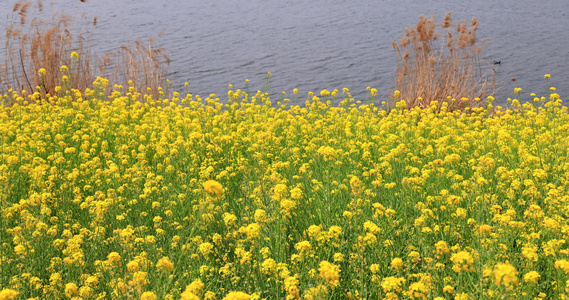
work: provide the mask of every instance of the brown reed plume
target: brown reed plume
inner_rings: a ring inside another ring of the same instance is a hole
[[[39,92],[43,97],[47,94],[55,95],[57,86],[77,89],[81,91],[92,87],[96,74],[107,79],[111,82],[127,86],[130,79],[139,88],[150,88],[155,92],[164,82],[166,74],[165,63],[169,63],[169,59],[162,48],[158,49],[151,48],[152,40],[145,46],[141,41],[136,41],[133,45],[121,47],[119,50],[101,55],[93,54],[87,37],[76,32],[88,32],[87,28],[95,27],[97,23],[97,16],[92,20],[86,20],[85,15],[81,16],[81,24],[77,25],[76,17],[62,13],[54,14],[51,20],[46,20],[35,17],[28,24],[27,17],[30,9],[35,8],[42,13],[43,5],[41,0],[33,1],[19,0],[14,6],[6,31],[6,38],[4,60],[0,65],[0,94],[6,94],[10,89],[18,91]],[[42,68],[46,72],[37,72]],[[78,54],[72,56],[73,51]]]
[[[408,107],[426,107],[433,101],[447,101],[449,110],[462,109],[466,107],[478,107],[485,102],[476,100],[495,93],[494,71],[490,65],[481,60],[480,55],[482,48],[476,37],[476,31],[478,27],[478,21],[474,17],[468,27],[466,20],[451,30],[453,26],[450,12],[447,12],[441,27],[446,30],[446,34],[442,37],[436,32],[434,16],[429,19],[421,15],[415,28],[406,28],[399,44],[393,42],[393,46],[397,53],[396,82],[396,89],[400,91],[400,99],[406,100]]]
[[[55,15],[49,25],[47,21],[35,18],[28,24],[26,19],[33,2],[20,0],[14,5],[12,18],[6,29],[6,35],[4,61],[1,65],[2,74],[0,74],[1,93],[6,93],[8,89],[18,90],[36,91],[36,87],[42,86],[44,90],[52,92],[55,86],[59,81],[60,73],[59,68],[63,65],[69,65],[73,37],[67,29],[70,25],[70,17],[66,15]],[[37,72],[41,67],[49,71],[42,79]],[[40,12],[43,8],[41,1],[37,1],[37,8]],[[84,74],[83,65],[78,65],[79,74]],[[83,46],[81,39],[76,46],[81,50]],[[19,17],[19,22],[15,22],[15,17]],[[75,82],[79,78],[74,78]]]
[[[164,62],[169,65],[170,61],[168,55],[164,54],[164,48],[152,48],[153,41],[151,38],[146,44],[141,41],[136,41],[127,45],[123,45],[118,51],[105,53],[104,57],[99,57],[98,62],[99,69],[101,73],[109,74],[106,77],[111,78],[112,82],[118,82],[125,83],[139,91],[150,88],[152,94],[156,94],[157,88],[165,85],[166,69],[162,66]]]

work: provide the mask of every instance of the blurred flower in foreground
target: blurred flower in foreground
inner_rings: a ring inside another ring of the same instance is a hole
[[[223,188],[221,184],[214,180],[209,180],[205,182],[204,182],[203,186],[206,192],[210,193],[211,194],[216,194],[218,198],[220,198],[222,193],[223,193]]]
[[[4,289],[0,291],[0,299],[12,299],[16,297],[19,293],[19,292],[9,289]]]
[[[499,287],[502,283],[506,286],[510,286],[512,284],[517,284],[518,282],[517,275],[516,277],[517,272],[515,268],[516,267],[514,267],[508,263],[500,263],[495,266],[494,270],[495,280],[495,284]]]
[[[226,295],[223,299],[226,300],[249,300],[251,296],[243,292],[230,292],[230,293]]]

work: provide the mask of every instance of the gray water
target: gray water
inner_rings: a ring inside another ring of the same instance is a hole
[[[269,90],[273,99],[280,98],[282,90],[291,98],[293,89],[297,87],[303,100],[309,91],[349,88],[357,100],[365,100],[367,86],[379,89],[380,100],[386,100],[395,87],[395,52],[390,43],[399,41],[405,27],[413,26],[421,14],[430,17],[433,13],[438,26],[442,21],[445,13],[451,10],[454,24],[477,17],[480,25],[477,33],[478,39],[489,41],[481,55],[488,62],[501,61],[501,65],[492,65],[496,71],[496,82],[500,90],[496,93],[497,103],[505,103],[507,97],[514,97],[514,87],[522,88],[522,101],[529,101],[531,92],[542,96],[546,90],[544,74],[551,74],[550,85],[555,87],[562,98],[569,98],[569,0],[534,1],[530,0],[503,1],[479,0],[462,1],[362,0],[349,1],[345,0],[234,0],[190,1],[152,0],[90,0],[85,2],[66,0],[53,0],[44,2],[44,15],[48,17],[59,11],[79,15],[83,13],[89,18],[98,17],[97,26],[91,29],[88,38],[95,52],[114,51],[131,40],[155,38],[154,47],[165,47],[172,61],[168,68],[170,81],[181,91],[184,82],[188,82],[191,93],[206,96],[214,92],[224,101],[230,83],[236,88],[244,88],[246,78],[252,90],[263,89],[267,72],[272,72]],[[0,16],[8,16],[15,1],[2,0],[0,4]],[[0,18],[0,31],[6,24],[6,18]]]

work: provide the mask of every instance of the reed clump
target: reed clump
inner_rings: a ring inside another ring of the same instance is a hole
[[[441,28],[447,32],[441,37],[436,31],[434,16],[429,19],[421,15],[415,27],[407,28],[398,44],[394,42],[392,44],[397,53],[396,80],[396,88],[400,93],[400,99],[406,100],[409,108],[417,106],[424,108],[433,101],[448,101],[449,110],[461,109],[465,107],[480,107],[483,103],[482,98],[495,92],[494,72],[490,66],[479,57],[483,48],[475,35],[479,25],[476,18],[472,19],[469,27],[466,20],[459,24],[453,26],[450,12],[446,12]]]
[[[170,64],[170,59],[163,48],[152,48],[154,40],[150,39],[148,42],[136,41],[120,47],[117,51],[104,53],[104,56],[98,58],[99,72],[105,74],[115,82],[125,83],[137,90],[141,90],[149,88],[154,91],[153,95],[155,95],[159,88],[168,85],[165,81],[167,73],[164,64]]]
[[[152,48],[153,40],[147,42],[136,41],[124,46],[117,50],[100,55],[94,54],[87,35],[97,26],[97,17],[89,19],[83,14],[80,19],[62,12],[54,14],[50,20],[34,17],[31,21],[27,20],[32,11],[39,15],[43,10],[42,0],[32,1],[19,0],[14,6],[6,28],[4,58],[0,63],[0,93],[5,94],[11,90],[20,91],[38,92],[43,96],[48,94],[55,95],[57,87],[64,86],[74,88],[82,91],[93,86],[94,80],[99,76],[104,77],[114,83],[133,86],[137,89],[149,88],[156,94],[159,86],[164,86],[166,74],[166,66],[170,61],[163,48]]]

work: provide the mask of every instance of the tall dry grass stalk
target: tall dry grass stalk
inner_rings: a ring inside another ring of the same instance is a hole
[[[153,41],[152,39],[145,43],[141,41],[136,41],[126,46],[122,46],[118,51],[105,53],[103,57],[98,58],[99,71],[105,74],[114,82],[126,83],[131,86],[140,91],[149,88],[156,93],[158,87],[162,87],[166,85],[165,80],[167,74],[166,70],[163,66],[164,63],[169,64],[170,62],[168,55],[164,54],[164,48],[152,48]]]
[[[482,47],[476,37],[476,31],[478,27],[478,21],[474,17],[468,27],[466,20],[459,24],[453,26],[450,12],[447,12],[441,27],[447,32],[442,37],[436,32],[434,16],[429,19],[421,15],[415,28],[406,28],[399,44],[392,42],[397,53],[396,82],[396,89],[400,91],[400,99],[406,100],[408,107],[425,107],[433,101],[449,101],[449,110],[480,106],[484,101],[475,100],[495,93],[494,69],[480,58]]]
[[[139,41],[123,46],[116,51],[101,55],[93,54],[87,37],[76,32],[89,32],[89,28],[97,26],[97,17],[90,21],[83,15],[78,25],[74,16],[63,13],[54,14],[50,21],[35,16],[29,23],[27,19],[30,10],[35,8],[39,14],[44,10],[42,0],[32,1],[19,0],[14,6],[6,30],[4,61],[0,65],[0,93],[4,94],[11,90],[37,92],[54,95],[56,86],[65,86],[83,91],[87,88],[91,88],[96,76],[106,77],[111,82],[127,86],[130,80],[136,88],[156,90],[165,83],[166,66],[170,61],[162,48],[156,49],[152,48],[152,39],[147,44]],[[44,73],[37,72],[41,69],[45,69]],[[73,51],[79,55],[72,57]]]

